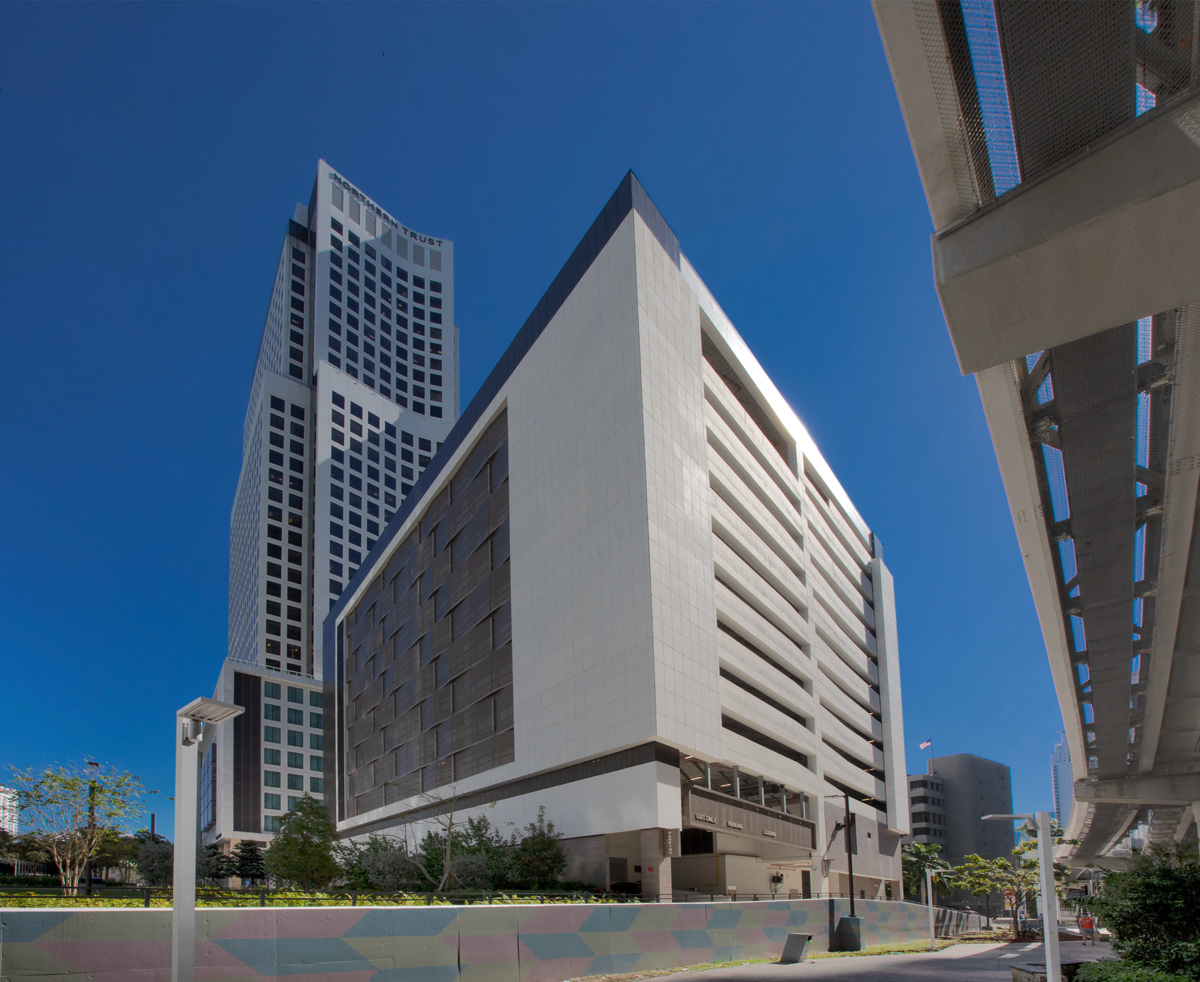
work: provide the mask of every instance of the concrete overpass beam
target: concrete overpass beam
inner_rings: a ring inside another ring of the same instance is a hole
[[[1200,773],[1178,775],[1134,777],[1092,781],[1081,780],[1074,783],[1076,800],[1083,801],[1119,803],[1126,802],[1148,805],[1191,804],[1200,801]]]
[[[1200,213],[1200,97],[1111,135],[1089,151],[1036,180],[1022,185],[979,213],[933,235],[933,254],[937,289],[963,374],[971,373],[1188,303],[1197,297],[1196,269],[1200,268],[1200,239],[1195,234],[1195,216]]]

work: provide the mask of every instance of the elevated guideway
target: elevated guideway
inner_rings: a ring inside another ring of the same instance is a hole
[[[1116,0],[1036,4],[1015,0],[887,0],[875,3],[876,16],[933,220],[932,250],[936,285],[961,370],[976,376],[1052,669],[1077,784],[1067,832],[1080,840],[1067,857],[1077,865],[1112,853],[1136,825],[1147,823],[1151,842],[1195,838],[1200,804],[1200,571],[1194,571],[1200,462],[1200,56],[1200,8],[1191,0],[1166,0],[1154,7]]]

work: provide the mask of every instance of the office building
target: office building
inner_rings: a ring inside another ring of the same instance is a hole
[[[309,204],[297,205],[283,242],[252,377],[243,433],[243,459],[231,516],[230,547],[229,645],[213,697],[243,706],[247,712],[205,737],[199,794],[204,842],[268,837],[302,793],[324,794],[321,620],[421,474],[458,415],[457,333],[453,312],[453,243],[410,230],[321,160]]]
[[[912,821],[912,835],[905,841],[942,846],[939,857],[954,865],[960,865],[967,855],[975,854],[987,859],[1002,858],[1011,861],[1014,838],[1012,822],[982,821],[984,814],[1012,814],[1011,774],[1009,766],[970,754],[955,754],[930,758],[925,774],[908,776]],[[950,899],[953,904],[964,904],[981,911],[987,909],[988,898],[973,897],[965,891],[954,890]],[[999,910],[1000,896],[994,893],[990,898],[992,910]]]
[[[1065,826],[1069,819],[1074,799],[1070,752],[1064,733],[1055,747],[1050,759],[1050,767],[1053,813],[1055,819]]]
[[[324,622],[326,793],[342,836],[409,827],[453,806],[459,818],[485,812],[494,823],[526,826],[542,805],[566,839],[570,876],[595,883],[634,882],[647,894],[721,893],[799,895],[848,891],[842,796],[847,794],[856,822],[855,894],[898,897],[901,837],[908,829],[894,590],[879,539],[858,512],[803,426],[679,249],[677,238],[630,173],[565,264]]]

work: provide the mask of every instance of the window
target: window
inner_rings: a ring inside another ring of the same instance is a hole
[[[303,704],[304,700],[304,690],[298,687],[288,686],[288,702],[295,703]]]
[[[281,822],[279,816],[264,816],[263,821],[263,828],[265,832],[277,832],[281,831]]]
[[[303,726],[304,722],[304,714],[303,710],[290,708],[288,710],[288,720],[289,725],[294,725]]]
[[[264,726],[264,741],[271,743],[281,743],[281,732],[280,727]]]
[[[281,751],[277,749],[272,749],[268,748],[264,750],[264,763],[268,765],[279,766],[281,762]]]
[[[314,750],[323,750],[323,735],[314,733],[309,735],[309,749]]]
[[[281,696],[281,688],[280,684],[275,682],[265,681],[263,690],[265,698],[279,699]]]
[[[303,738],[304,736],[303,732],[294,730],[289,730],[287,735],[289,746],[303,746],[304,742]]]
[[[299,803],[300,799],[298,796],[288,796],[288,811],[292,811],[296,808]]]
[[[279,771],[264,771],[263,775],[264,781],[264,786],[277,788],[281,786],[281,776]]]
[[[287,755],[288,767],[296,769],[303,769],[304,763],[304,754],[289,751]]]
[[[311,792],[323,794],[323,778],[310,777],[309,787]]]
[[[323,772],[323,756],[318,755],[314,755],[309,757],[309,766],[312,771]]]
[[[309,706],[316,708],[323,708],[323,692],[310,691],[309,696]]]
[[[345,408],[345,400],[344,396],[336,392],[332,393],[332,403],[340,408]]]
[[[274,810],[279,810],[281,807],[281,797],[279,794],[271,793],[264,793],[264,808]]]
[[[281,720],[281,709],[279,705],[268,703],[264,705],[264,718],[268,720],[277,721]]]
[[[309,726],[315,728],[323,728],[323,714],[319,713],[309,713]]]
[[[289,774],[287,778],[287,786],[289,790],[296,790],[303,791],[304,783],[303,775],[297,774]]]

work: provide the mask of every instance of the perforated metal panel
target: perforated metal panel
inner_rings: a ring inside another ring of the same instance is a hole
[[[1200,7],[1195,0],[1160,0],[1139,5],[1133,0],[994,0],[916,0],[914,7],[964,216],[1010,189],[1045,174],[1134,122],[1138,115],[1169,104],[1195,91],[1200,78],[1200,47],[1191,40],[1200,34]]]

